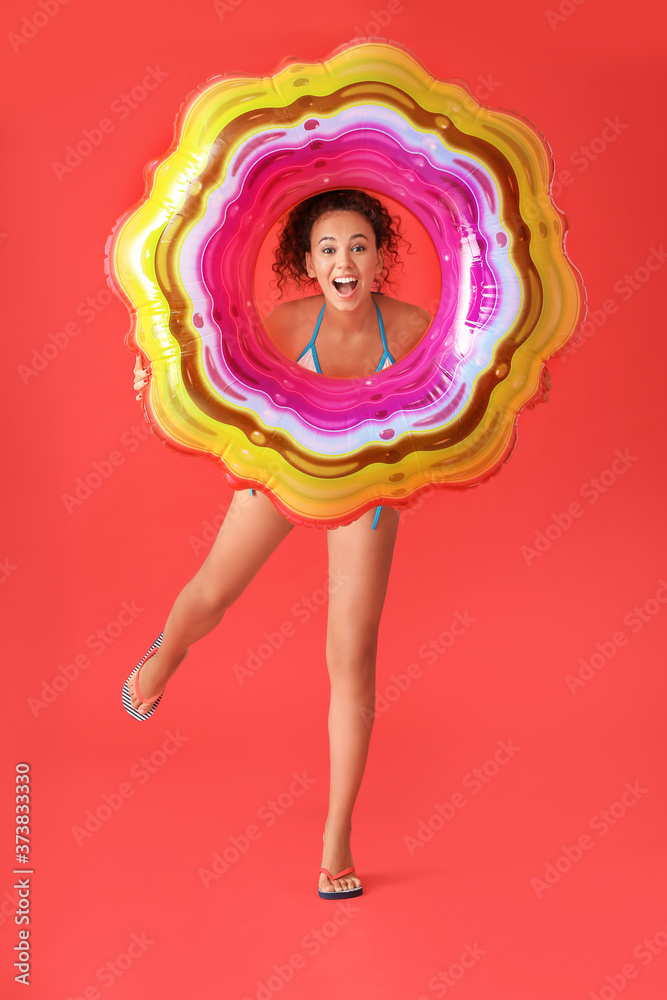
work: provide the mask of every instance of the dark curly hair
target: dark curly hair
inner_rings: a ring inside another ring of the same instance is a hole
[[[366,218],[373,228],[377,248],[383,250],[383,269],[375,278],[379,288],[385,282],[392,267],[400,263],[398,249],[405,241],[400,231],[400,219],[391,216],[384,205],[377,199],[363,191],[352,189],[339,189],[320,193],[297,204],[286,215],[280,231],[278,245],[274,253],[275,259],[273,266],[281,296],[286,285],[295,284],[302,286],[315,285],[317,279],[308,277],[305,260],[306,252],[310,252],[310,238],[313,225],[323,215],[331,212],[346,211],[356,212]]]

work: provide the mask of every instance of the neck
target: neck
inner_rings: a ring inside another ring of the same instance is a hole
[[[335,330],[346,336],[377,330],[377,311],[373,300],[370,296],[368,302],[353,311],[345,311],[334,308],[327,302],[323,319],[327,324],[330,330]]]

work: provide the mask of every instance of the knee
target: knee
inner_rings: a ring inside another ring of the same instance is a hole
[[[374,683],[377,654],[377,633],[370,633],[355,641],[350,641],[349,637],[345,638],[327,637],[326,660],[330,676],[340,680],[365,686],[370,683]]]
[[[195,577],[188,586],[190,591],[189,596],[196,613],[204,618],[221,617],[234,601],[238,595],[232,595],[222,588],[217,587],[210,582],[203,578]]]
[[[347,615],[329,620],[327,629],[326,644],[327,659],[336,660],[375,658],[377,652],[379,629],[380,622],[368,616],[361,619]]]

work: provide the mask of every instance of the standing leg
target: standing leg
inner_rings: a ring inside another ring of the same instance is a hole
[[[353,809],[363,776],[372,728],[375,703],[375,677],[378,631],[384,603],[399,519],[399,513],[391,507],[383,507],[376,529],[371,528],[374,511],[365,512],[354,524],[328,531],[329,572],[333,576],[338,574],[343,582],[329,597],[326,652],[331,691],[328,725],[330,745],[330,789],[329,808],[325,828],[323,863],[328,870],[335,873],[353,865],[350,841]],[[326,891],[350,889],[362,884],[354,874],[332,882],[325,874],[320,874],[320,888]]]
[[[225,611],[241,594],[270,555],[294,527],[273,505],[265,495],[256,492],[251,498],[248,491],[236,491],[217,537],[206,559],[197,574],[189,581],[176,599],[166,623],[161,647],[141,668],[141,695],[145,700],[160,692],[186,655],[190,645],[210,632],[220,621]],[[151,708],[138,700],[132,678],[129,684],[132,706],[143,715]]]

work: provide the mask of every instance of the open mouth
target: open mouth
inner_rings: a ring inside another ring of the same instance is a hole
[[[342,297],[350,297],[354,292],[358,284],[358,279],[354,278],[341,278],[337,279],[334,279],[333,283],[339,296]]]

